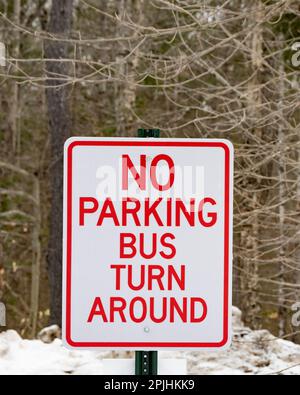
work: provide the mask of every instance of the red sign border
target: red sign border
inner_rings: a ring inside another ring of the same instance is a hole
[[[230,150],[225,142],[207,141],[183,142],[185,141],[142,141],[130,140],[126,141],[100,140],[75,140],[68,145],[67,152],[67,204],[66,261],[66,326],[65,339],[69,346],[80,348],[124,348],[221,348],[227,344],[229,337],[229,318],[228,314],[229,300],[229,272],[230,268],[229,259],[230,215]],[[119,342],[81,342],[73,341],[71,337],[71,279],[72,261],[71,257],[72,249],[72,172],[73,150],[76,146],[132,146],[147,147],[151,146],[160,147],[203,147],[222,148],[225,152],[225,195],[224,204],[225,208],[224,225],[224,294],[223,317],[223,339],[219,342]]]

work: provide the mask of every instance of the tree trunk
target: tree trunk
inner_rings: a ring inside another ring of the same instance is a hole
[[[133,48],[126,42],[121,43],[116,57],[117,80],[115,84],[115,101],[116,131],[118,136],[129,136],[131,131],[135,129],[133,126],[134,118],[133,111],[136,99],[135,75],[139,64],[138,48],[128,57],[127,57]],[[116,30],[116,35],[120,37],[124,37],[132,35],[138,37],[136,32],[134,33],[124,25],[124,22],[131,20],[140,24],[142,23],[144,0],[121,0],[117,2],[118,16],[120,20]],[[133,47],[137,44],[137,40],[133,46]]]
[[[19,160],[20,148],[20,128],[19,117],[20,113],[19,102],[19,86],[16,81],[13,81],[11,96],[10,108],[9,119],[9,123],[12,134],[12,144],[13,152],[16,156],[17,160]],[[17,73],[18,67],[18,61],[20,53],[20,32],[16,29],[14,40],[13,55],[16,59],[15,64],[15,70]],[[16,25],[20,25],[21,4],[21,0],[14,0],[14,21]]]
[[[40,193],[40,184],[38,176],[35,176],[33,180],[33,196],[35,200],[34,208],[33,212],[34,212],[35,221],[33,230],[32,235],[32,248],[33,252],[32,271],[31,294],[30,316],[31,332],[31,338],[34,338],[36,334],[38,321],[39,303],[40,280],[41,258],[41,244],[40,240],[41,226],[41,216]]]
[[[284,59],[280,58],[279,69],[280,74],[278,110],[280,117],[278,128],[278,139],[280,152],[278,160],[278,169],[279,191],[278,202],[279,200],[279,238],[280,242],[279,257],[279,272],[280,270],[279,280],[282,284],[279,285],[279,294],[278,298],[279,310],[279,318],[278,322],[279,328],[279,335],[280,337],[284,336],[286,327],[286,322],[285,295],[285,291],[283,283],[285,282],[285,258],[286,254],[285,247],[285,211],[286,181],[285,146],[285,132],[283,124],[284,116],[283,110],[285,89],[284,78]]]
[[[254,180],[252,179],[247,187],[253,190],[250,206],[250,226],[246,228],[242,235],[242,242],[245,249],[245,261],[244,265],[245,271],[242,281],[242,289],[244,292],[244,299],[242,304],[245,315],[245,322],[256,329],[259,328],[260,317],[261,308],[259,298],[259,264],[258,260],[259,248],[260,228],[259,215],[255,212],[259,207],[260,195],[259,191],[260,185],[260,179]],[[247,100],[248,98],[248,113],[252,127],[252,133],[256,141],[262,142],[262,129],[259,125],[261,117],[262,104],[261,78],[263,67],[263,31],[261,23],[263,19],[263,9],[261,0],[257,0],[251,4],[251,10],[253,17],[253,32],[250,40],[252,78],[249,82]]]
[[[68,100],[69,90],[64,81],[54,78],[67,78],[68,72],[68,68],[67,63],[58,60],[68,58],[69,45],[65,42],[58,40],[48,40],[45,44],[45,53],[46,59],[58,59],[55,61],[46,63],[47,78],[48,76],[46,95],[47,99],[50,131],[51,155],[50,178],[51,192],[50,231],[48,253],[47,257],[50,287],[51,303],[51,323],[61,324],[62,286],[62,231],[63,209],[63,149],[64,143],[70,134],[71,128],[71,118]],[[57,38],[63,39],[68,37],[71,31],[73,4],[73,0],[53,0],[48,31]]]

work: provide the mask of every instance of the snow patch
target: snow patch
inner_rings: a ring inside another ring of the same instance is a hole
[[[58,325],[52,325],[48,327],[47,327],[40,331],[38,335],[38,339],[47,344],[49,344],[53,342],[56,338],[61,338],[61,330]]]
[[[232,347],[226,351],[209,353],[205,352],[184,351],[160,352],[160,358],[186,358],[188,362],[188,374],[194,374],[222,375],[269,374],[300,375],[300,346],[288,341],[276,338],[265,330],[253,331],[243,325],[241,311],[233,307],[233,323],[234,333]],[[0,375],[18,374],[29,375],[38,375],[42,374],[53,375],[98,375],[103,373],[102,359],[114,357],[124,357],[125,352],[70,351],[63,346],[60,339],[55,339],[51,344],[46,344],[40,340],[24,340],[14,330],[9,330],[0,334]],[[48,342],[52,339],[53,333],[57,333],[57,327],[51,327],[45,329],[40,336]]]

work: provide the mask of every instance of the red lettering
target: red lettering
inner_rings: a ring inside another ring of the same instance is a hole
[[[150,243],[152,247],[151,250],[151,252],[147,254],[145,250],[145,234],[140,234],[140,255],[145,259],[149,259],[153,258],[156,254],[157,250],[157,234],[152,234],[152,243]]]
[[[79,216],[80,220],[79,222],[80,226],[84,226],[84,217],[86,213],[91,214],[91,213],[95,213],[98,209],[99,208],[99,204],[97,200],[95,198],[89,197],[81,197],[79,200]],[[92,206],[90,207],[86,207],[85,204],[86,203],[92,203]]]
[[[111,265],[110,268],[116,270],[116,290],[120,290],[121,286],[121,271],[122,269],[126,269],[126,265]]]
[[[152,184],[156,189],[160,191],[164,191],[169,189],[173,186],[175,178],[175,168],[174,163],[170,156],[162,154],[157,156],[156,156],[151,163],[150,176]],[[157,164],[161,161],[166,161],[169,168],[169,178],[166,184],[162,185],[158,183],[156,174],[156,170]]]
[[[206,319],[208,310],[205,300],[199,297],[186,297],[176,298],[173,296],[162,296],[160,300],[152,295],[147,298],[137,296],[131,299],[126,300],[122,297],[110,297],[107,303],[107,314],[105,311],[104,305],[100,297],[95,298],[87,323],[92,323],[95,316],[99,316],[104,323],[110,322],[113,323],[118,321],[140,323],[146,320],[156,323],[161,323],[167,321],[171,323],[179,321],[183,322],[200,323]],[[140,279],[140,284],[144,283],[144,279]],[[135,287],[139,289],[140,285]]]
[[[128,170],[131,170],[130,171],[138,185],[141,190],[145,190],[146,188],[146,155],[141,155],[140,158],[140,175],[137,171],[133,164],[133,163],[128,155],[123,155],[122,158],[122,189],[124,190],[128,190]]]
[[[168,290],[174,290],[173,281],[174,279],[181,290],[185,290],[185,267],[184,265],[180,266],[180,277],[178,274],[174,267],[175,266],[170,265],[169,267],[168,265]]]
[[[167,216],[166,226],[172,226],[172,200],[171,198],[167,198],[166,206]]]
[[[122,224],[123,226],[127,226],[127,215],[131,215],[133,219],[136,226],[141,226],[140,220],[139,220],[138,216],[138,212],[141,208],[141,204],[139,200],[135,198],[123,198],[122,203]],[[129,204],[133,204],[133,207],[129,207]]]
[[[171,259],[175,257],[176,253],[176,247],[172,244],[166,241],[166,239],[176,240],[174,235],[170,233],[165,233],[167,234],[162,235],[161,239],[161,243],[162,247],[165,247],[170,249],[170,253],[168,254],[161,250],[159,254],[165,259]]]
[[[152,290],[153,288],[153,282],[156,281],[158,285],[160,290],[164,290],[162,279],[164,275],[164,269],[162,266],[156,265],[149,265],[148,270],[148,290]],[[154,273],[155,271],[159,273]]]
[[[205,227],[210,227],[214,226],[217,220],[217,213],[215,212],[209,212],[207,213],[207,217],[210,218],[210,221],[205,221],[203,214],[203,212],[204,204],[208,203],[212,205],[216,205],[216,203],[214,199],[210,198],[206,198],[202,199],[199,205],[198,215],[201,225]]]
[[[181,225],[181,213],[183,213],[188,222],[190,226],[195,226],[195,199],[193,198],[191,199],[190,200],[190,209],[188,212],[185,205],[181,199],[176,199],[176,211],[175,209],[176,214],[175,223],[177,227]]]
[[[130,304],[129,312],[131,320],[136,323],[140,323],[144,321],[147,315],[147,306],[146,302],[143,298],[139,297],[134,297],[136,298],[133,298]],[[141,305],[142,310],[140,318],[139,316],[138,318],[135,313],[135,305],[139,302]]]
[[[187,298],[185,297],[183,297],[182,306],[182,308],[174,297],[171,297],[170,300],[170,322],[173,323],[175,322],[175,310],[183,322],[187,322]]]
[[[163,223],[157,211],[156,211],[159,204],[161,203],[162,199],[163,198],[160,198],[156,199],[154,203],[151,206],[150,201],[150,200],[151,199],[147,198],[145,200],[145,226],[149,226],[150,224],[150,216],[153,215],[157,224],[160,226],[163,226]]]
[[[153,322],[157,323],[161,323],[165,321],[167,317],[167,298],[165,297],[162,298],[162,310],[161,317],[155,317],[155,299],[154,297],[150,297],[150,318]]]
[[[199,323],[205,320],[207,316],[207,305],[203,298],[199,298],[193,297],[191,298],[190,311],[191,309],[190,313],[191,317],[190,316],[191,323]],[[200,303],[202,307],[202,314],[200,317],[196,317],[196,306],[197,302],[198,304]]]
[[[145,282],[145,266],[143,265],[141,266],[140,275],[140,280],[138,285],[134,285],[133,282],[133,276],[132,265],[129,265],[128,268],[128,287],[131,289],[135,291],[140,290],[143,288],[144,288]]]
[[[136,237],[134,234],[130,233],[121,233],[120,236],[120,258],[132,258],[136,256],[137,252],[137,250],[135,246],[136,241]],[[125,250],[126,249],[130,249],[131,251],[126,253]],[[127,238],[127,242],[126,240]]]
[[[205,227],[211,227],[215,225],[217,221],[217,211],[212,211],[208,210],[208,206],[215,206],[217,203],[212,197],[206,197],[201,200],[196,210],[195,207],[195,198],[190,199],[189,205],[185,205],[184,201],[178,198],[174,202],[171,197],[165,200],[161,197],[154,200],[147,198],[140,200],[133,198],[123,198],[119,213],[116,209],[119,205],[115,206],[111,198],[106,198],[102,204],[92,197],[81,197],[79,200],[79,225],[84,227],[85,223],[86,215],[95,213],[99,211],[97,226],[102,226],[106,218],[112,220],[115,226],[125,226],[148,227],[154,225],[161,227],[181,226],[184,219],[189,226],[194,227],[199,224]]]
[[[111,199],[109,198],[107,198],[104,202],[97,224],[97,226],[101,226],[105,218],[112,218],[114,223],[116,226],[120,226],[120,224],[118,220],[117,214],[115,210],[114,205]]]
[[[115,313],[119,313],[119,315],[121,319],[122,322],[126,322],[124,311],[126,307],[126,302],[123,298],[119,297],[111,297],[110,300],[110,322],[115,322]]]
[[[106,316],[104,308],[100,297],[96,297],[93,304],[88,320],[88,323],[91,323],[93,320],[94,316],[101,316],[103,321],[104,322],[108,322],[107,316]]]

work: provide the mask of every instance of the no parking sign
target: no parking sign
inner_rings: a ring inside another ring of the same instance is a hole
[[[126,349],[199,348],[213,349],[226,347],[230,343],[231,309],[232,201],[233,149],[231,143],[226,140],[172,139],[143,139],[71,138],[65,144],[64,205],[64,235],[63,324],[65,345],[77,348],[122,348]]]

